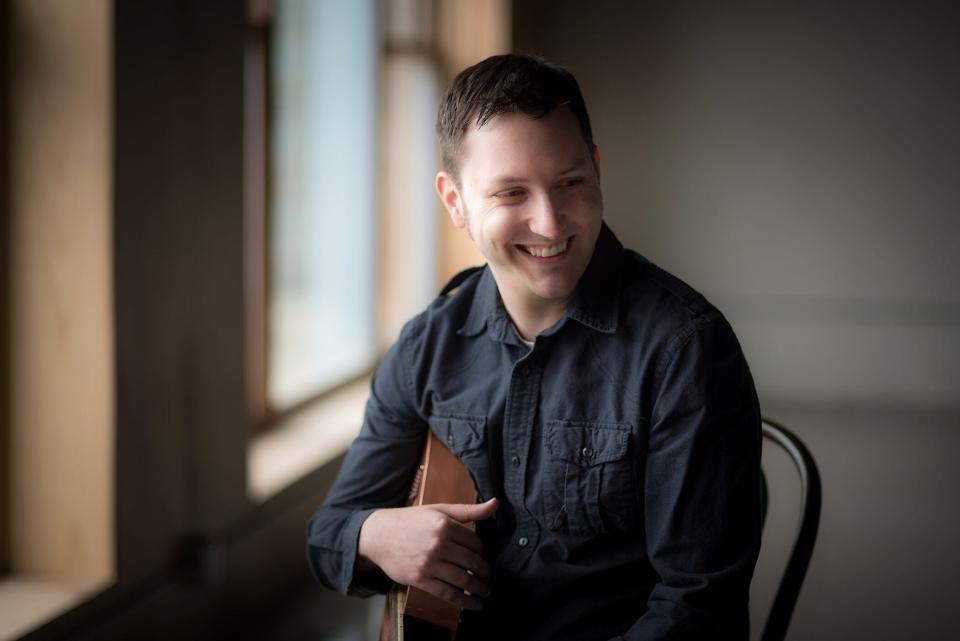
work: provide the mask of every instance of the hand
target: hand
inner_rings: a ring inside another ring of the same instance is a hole
[[[358,555],[376,564],[395,582],[415,587],[462,608],[477,610],[482,608],[482,599],[490,595],[490,567],[481,555],[482,545],[480,537],[463,524],[492,517],[498,506],[497,499],[493,498],[482,504],[441,504],[377,510],[364,521],[359,538]]]

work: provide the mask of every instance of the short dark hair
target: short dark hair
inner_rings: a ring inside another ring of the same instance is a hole
[[[457,157],[463,140],[471,124],[481,127],[494,117],[506,113],[522,113],[534,118],[542,118],[560,105],[566,105],[577,119],[583,139],[592,151],[594,145],[588,113],[577,81],[568,70],[538,57],[524,54],[507,54],[490,57],[460,72],[453,81],[441,100],[436,125],[441,149],[443,169],[458,177]]]

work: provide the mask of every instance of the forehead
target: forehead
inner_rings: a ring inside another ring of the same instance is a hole
[[[541,118],[536,118],[520,113],[509,113],[496,116],[480,127],[472,126],[465,135],[461,149],[460,162],[461,173],[481,179],[495,175],[510,175],[525,176],[529,174],[549,173],[589,158],[590,151],[583,137],[577,120],[567,106],[559,106]]]

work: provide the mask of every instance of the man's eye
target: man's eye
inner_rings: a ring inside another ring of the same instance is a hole
[[[572,187],[583,183],[584,178],[580,177],[576,177],[574,178],[570,178],[566,179],[561,182],[561,186],[566,187]]]
[[[509,199],[513,199],[518,198],[522,196],[524,192],[518,189],[514,189],[512,190],[507,190],[498,193],[494,195],[499,198]]]

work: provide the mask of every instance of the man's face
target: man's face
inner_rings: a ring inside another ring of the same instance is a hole
[[[560,106],[538,120],[523,114],[506,114],[495,117],[480,128],[473,127],[464,138],[459,159],[460,181],[458,187],[449,174],[441,172],[437,178],[437,189],[455,224],[466,230],[489,264],[505,302],[535,307],[566,305],[591,258],[601,226],[602,200],[598,177],[599,157],[595,149],[590,150],[582,137],[577,120],[567,107]]]

